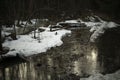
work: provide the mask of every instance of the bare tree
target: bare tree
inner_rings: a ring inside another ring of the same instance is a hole
[[[0,54],[1,54],[3,50],[2,45],[2,33],[1,29],[2,31],[2,26],[0,24]]]
[[[36,39],[36,35],[37,23],[37,18],[34,26],[34,39]]]

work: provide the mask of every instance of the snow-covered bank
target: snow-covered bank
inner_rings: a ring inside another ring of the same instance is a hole
[[[18,40],[10,41],[5,41],[3,44],[4,47],[9,47],[10,49],[10,51],[6,54],[9,55],[16,55],[16,53],[23,54],[26,56],[32,55],[33,54],[37,54],[43,52],[45,52],[52,47],[63,45],[61,44],[63,43],[61,39],[63,39],[61,38],[67,34],[67,33],[71,33],[71,31],[62,29],[63,30],[57,30],[59,31],[50,32],[48,29],[50,28],[43,28],[46,29],[44,32],[41,32],[40,35],[39,34],[39,33],[36,33],[37,37],[38,36],[40,36],[40,43],[39,43],[37,39],[32,38],[34,33],[27,35],[17,35],[19,36]]]
[[[78,20],[68,20],[63,23],[76,23],[77,24],[82,23],[86,25],[86,27],[90,28],[90,31],[92,34],[90,38],[91,43],[92,42],[96,42],[95,41],[100,35],[104,34],[105,30],[111,28],[113,28],[118,26],[120,25],[116,23],[111,21],[112,22],[109,22],[105,21],[98,17],[97,17],[99,20],[99,22],[91,21],[93,20],[88,21],[84,21],[80,19]]]
[[[91,20],[88,22],[87,22],[80,20],[82,24],[83,23],[87,25],[87,27],[90,27],[90,32],[92,32],[92,34],[90,38],[91,43],[92,42],[96,42],[95,41],[100,35],[104,34],[105,30],[111,28],[113,28],[118,26],[120,25],[116,23],[111,21],[110,22],[102,20],[100,17],[96,16],[95,16],[99,21],[100,22],[95,22]]]
[[[92,42],[96,42],[94,41],[102,34],[104,34],[105,30],[111,28],[117,27],[119,25],[114,22],[107,22],[105,21],[103,22],[99,25],[94,25],[96,26],[91,27],[90,32],[94,32],[93,33],[90,38],[91,43]]]
[[[86,78],[82,78],[79,80],[120,80],[120,70],[116,72],[115,73],[103,75],[98,73],[98,74],[91,75],[90,77]]]

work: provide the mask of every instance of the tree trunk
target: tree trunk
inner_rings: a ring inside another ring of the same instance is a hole
[[[3,68],[2,71],[2,76],[3,76],[2,80],[6,80],[5,77],[5,68]]]
[[[16,33],[16,28],[14,23],[13,27],[14,25],[13,30],[14,30],[13,35],[13,40],[17,40]]]
[[[3,50],[2,45],[2,26],[0,24],[0,55]]]
[[[36,39],[36,31],[37,27],[36,29],[37,25],[36,27],[37,22],[37,18],[35,23],[34,30],[34,39]]]

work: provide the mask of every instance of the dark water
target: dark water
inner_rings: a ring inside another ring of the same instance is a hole
[[[63,39],[64,44],[63,45],[58,47],[52,48],[45,53],[37,54],[39,55],[34,55],[29,58],[30,62],[23,63],[15,65],[2,69],[1,70],[0,74],[0,78],[6,80],[78,80],[82,77],[87,77],[92,74],[100,72],[100,73],[104,73],[111,72],[118,69],[120,65],[116,65],[115,64],[118,64],[120,60],[116,60],[117,62],[115,63],[115,58],[110,58],[110,62],[114,64],[116,66],[113,66],[111,68],[111,64],[108,63],[107,59],[109,59],[109,56],[108,58],[104,58],[108,56],[109,55],[105,55],[101,52],[104,52],[102,43],[101,41],[103,40],[100,40],[98,44],[101,42],[101,45],[97,45],[89,42],[90,34],[88,29],[79,29],[75,30],[76,29],[72,30],[72,34],[70,36],[69,34],[65,37]],[[100,56],[101,54],[102,56],[102,57]],[[109,53],[109,50],[108,51]]]

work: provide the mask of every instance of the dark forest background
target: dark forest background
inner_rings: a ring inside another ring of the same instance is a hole
[[[64,17],[68,17],[72,19],[79,18],[89,15],[96,15],[102,18],[102,19],[111,20],[120,23],[120,0],[0,0],[0,51],[2,51],[2,47],[1,34],[2,25],[13,25],[15,24],[15,20],[19,21],[18,22],[22,20],[30,21],[31,19],[44,18],[51,19],[57,21],[57,19],[65,18],[62,20],[67,19]]]
[[[81,16],[83,14],[89,14],[91,12],[95,13],[99,15],[100,14],[104,14],[108,16],[110,16],[114,19],[118,20],[120,17],[120,0],[0,0],[0,24],[7,24],[5,23],[11,22],[15,20],[26,20],[34,18],[48,18],[52,16],[60,16],[60,14],[64,14],[69,15],[71,14],[78,17],[79,16]]]

